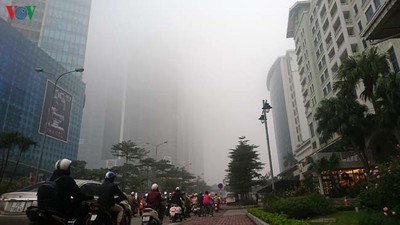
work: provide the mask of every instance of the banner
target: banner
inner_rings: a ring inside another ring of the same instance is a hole
[[[47,136],[64,142],[68,142],[68,133],[72,103],[72,96],[64,90],[58,87],[54,92],[55,84],[48,80],[46,86],[46,91],[45,91],[43,104],[40,123],[39,134],[47,134]]]

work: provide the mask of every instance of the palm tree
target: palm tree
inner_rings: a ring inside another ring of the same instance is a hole
[[[382,128],[387,128],[393,131],[398,143],[400,143],[400,89],[400,73],[391,73],[384,77],[380,77],[377,81],[374,96],[377,107],[379,108],[380,114],[378,118],[379,124]]]
[[[357,102],[356,100],[338,96],[340,97],[333,97],[329,99],[325,99],[321,101],[319,106],[316,111],[315,118],[318,123],[317,131],[320,135],[322,141],[326,142],[332,138],[336,134],[340,135],[343,143],[348,143],[353,151],[358,154],[366,169],[369,167],[366,151],[364,137],[368,135],[370,129],[369,118],[365,116],[368,107]]]
[[[17,140],[20,136],[20,134],[16,132],[1,132],[0,135],[0,150],[2,150],[2,160],[0,170],[0,183],[1,183],[5,173],[5,171],[7,167],[9,155],[12,148],[16,146]]]
[[[294,156],[295,155],[291,152],[288,152],[283,158],[284,162],[283,163],[285,167],[285,168],[289,166],[295,165],[298,162]]]
[[[372,102],[376,114],[379,112],[375,102],[375,99],[373,98],[375,85],[379,77],[388,73],[390,69],[385,54],[378,53],[377,48],[373,47],[357,55],[351,56],[343,61],[337,73],[337,77],[338,81],[334,85],[334,90],[340,92],[338,93],[344,92],[348,93],[351,89],[355,91],[358,84],[362,81],[364,88],[359,97],[364,101],[368,100]]]
[[[18,147],[19,151],[17,160],[12,174],[7,185],[7,189],[9,188],[16,174],[16,171],[18,167],[22,154],[28,150],[31,146],[36,146],[37,144],[36,142],[20,134],[19,133],[15,143]]]

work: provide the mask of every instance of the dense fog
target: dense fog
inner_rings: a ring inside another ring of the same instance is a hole
[[[286,39],[286,31],[289,8],[296,0],[275,1],[255,0],[251,1],[237,0],[163,0],[142,1],[122,0],[117,1],[103,0],[93,0],[92,5],[86,55],[84,78],[87,85],[85,110],[83,120],[87,130],[102,130],[105,135],[112,138],[96,144],[93,148],[107,148],[116,142],[129,139],[154,151],[146,142],[156,144],[167,140],[168,143],[159,147],[158,158],[170,158],[175,163],[202,177],[210,184],[219,183],[225,176],[225,170],[229,161],[228,155],[229,149],[235,148],[239,136],[246,136],[252,143],[259,146],[261,161],[265,163],[264,175],[269,169],[264,126],[258,120],[261,113],[262,99],[269,99],[266,84],[267,73],[276,58],[285,54],[286,50],[294,49],[293,39]],[[276,158],[271,110],[268,119],[273,159]],[[273,167],[278,168],[275,159]]]

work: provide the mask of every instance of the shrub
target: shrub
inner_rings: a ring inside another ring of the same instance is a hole
[[[257,217],[263,221],[271,225],[309,225],[309,222],[301,220],[289,219],[284,215],[282,214],[278,214],[268,213],[262,210],[252,208],[254,209],[248,209],[248,212]]]
[[[334,210],[333,207],[327,199],[323,195],[315,194],[309,194],[311,195],[296,197],[291,197],[275,201],[272,205],[274,212],[283,213],[293,218],[299,219],[303,219],[319,215],[323,215],[331,212]]]
[[[363,207],[380,211],[385,207],[391,208],[392,209],[396,208],[400,208],[400,178],[400,158],[397,157],[388,163],[387,164],[379,165],[370,171],[368,184],[360,194],[360,202]]]
[[[385,217],[383,213],[379,213],[372,211],[369,210],[364,212],[363,211],[362,215],[359,220],[359,225],[396,225],[400,224],[400,222],[397,218],[386,216]]]

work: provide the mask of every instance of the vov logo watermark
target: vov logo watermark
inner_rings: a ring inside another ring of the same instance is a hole
[[[15,18],[19,20],[24,20],[27,16],[31,21],[34,14],[36,7],[37,6],[18,6],[14,5],[16,6],[6,6],[10,19],[12,20]]]

